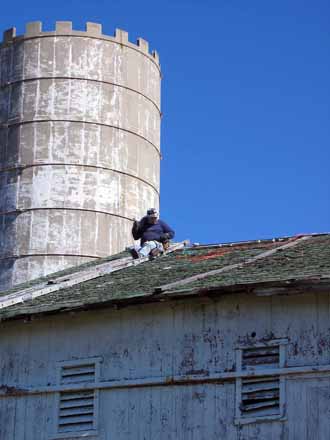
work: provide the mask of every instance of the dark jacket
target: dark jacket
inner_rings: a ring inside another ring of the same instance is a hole
[[[162,220],[158,219],[156,223],[152,224],[148,222],[148,216],[141,218],[140,222],[136,221],[133,223],[132,233],[134,240],[141,239],[141,246],[145,242],[154,240],[160,242],[164,242],[169,240],[173,238],[175,234],[173,230],[164,222]]]

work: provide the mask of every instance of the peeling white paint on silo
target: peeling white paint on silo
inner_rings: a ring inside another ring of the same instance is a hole
[[[137,45],[129,43],[126,32],[117,30],[115,37],[103,36],[99,27],[89,27],[87,32],[71,31],[71,23],[57,22],[55,32],[42,32],[41,23],[28,24],[25,36],[16,37],[14,29],[6,32],[0,51],[0,290],[20,282],[93,259],[103,257],[122,250],[132,242],[130,231],[133,217],[143,216],[146,209],[159,205],[160,120],[160,73],[158,56],[148,54],[148,43],[140,39]]]

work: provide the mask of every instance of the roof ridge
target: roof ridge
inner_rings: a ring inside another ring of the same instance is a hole
[[[22,290],[4,296],[0,298],[0,310],[7,307],[23,302],[31,300],[37,297],[43,296],[53,292],[79,284],[119,270],[138,265],[143,263],[149,261],[149,257],[145,257],[135,260],[130,257],[125,257],[120,259],[108,261],[92,267],[89,267],[79,272],[75,272],[69,275],[63,275],[57,278],[49,279],[41,283]],[[167,254],[183,248],[187,245],[187,241],[183,241],[172,245],[164,254]]]
[[[305,240],[311,239],[314,235],[306,235],[294,237],[287,243],[281,246],[276,247],[261,253],[256,256],[249,258],[243,262],[229,265],[221,268],[206,272],[186,278],[185,279],[166,284],[155,288],[154,291],[156,293],[161,293],[174,287],[188,284],[192,282],[225,272],[229,271],[233,269],[239,268],[252,263],[260,259],[266,258],[271,255],[272,255],[280,250],[282,250],[293,247]]]
[[[303,236],[320,236],[329,235],[330,232],[315,232],[313,233],[298,233],[294,235],[286,236],[281,236],[269,238],[256,239],[250,240],[244,240],[224,242],[212,243],[205,244],[197,243],[192,243],[191,248],[196,249],[214,248],[223,247],[229,247],[259,244],[268,243],[279,243],[285,241],[290,241],[299,238]]]

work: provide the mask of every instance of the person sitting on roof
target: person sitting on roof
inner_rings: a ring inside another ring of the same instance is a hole
[[[149,256],[154,257],[163,252],[168,246],[169,240],[173,238],[175,234],[173,230],[163,221],[159,219],[158,213],[156,209],[152,208],[147,210],[147,215],[143,217],[140,221],[134,220],[132,231],[133,238],[136,240],[141,239],[140,247],[136,248],[136,247],[130,249],[130,253],[134,259]]]

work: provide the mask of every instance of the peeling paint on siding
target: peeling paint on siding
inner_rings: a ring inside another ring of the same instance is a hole
[[[19,321],[1,323],[0,342],[1,353],[0,364],[0,438],[20,440],[26,438],[27,431],[34,440],[44,439],[45,432],[49,433],[56,420],[53,411],[56,393],[83,388],[80,384],[57,385],[57,369],[58,362],[100,357],[100,381],[87,383],[85,389],[98,389],[100,396],[98,419],[101,428],[99,438],[103,440],[114,439],[132,440],[177,439],[267,439],[308,440],[329,438],[330,428],[328,421],[330,386],[330,349],[327,343],[322,353],[306,350],[305,342],[306,334],[313,335],[315,348],[329,339],[329,296],[306,293],[302,296],[272,297],[251,297],[244,295],[223,297],[218,301],[187,300],[180,303],[147,304],[119,310],[107,309],[77,313],[70,316],[53,315],[29,322]],[[285,376],[285,417],[281,420],[251,422],[245,425],[235,425],[235,378],[267,374],[272,375],[277,372]],[[246,369],[241,373],[236,365],[234,369],[236,347],[251,345],[250,334],[256,330],[258,334],[253,343],[263,343],[271,334],[276,339],[287,339],[287,365],[279,369]]]

